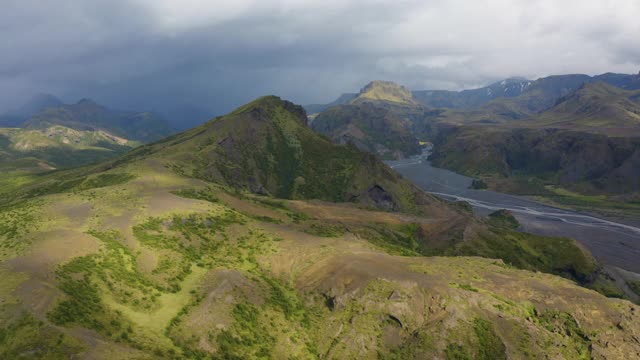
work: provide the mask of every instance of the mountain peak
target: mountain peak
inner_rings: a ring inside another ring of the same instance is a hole
[[[362,88],[358,96],[351,102],[358,102],[370,100],[392,102],[406,104],[417,104],[410,90],[396,83],[390,81],[374,80]]]
[[[298,121],[305,126],[307,126],[307,117],[306,112],[303,107],[273,95],[264,96],[257,99],[234,110],[231,114],[236,115],[244,114],[250,112],[265,113],[271,116],[267,117],[265,118],[278,118],[271,115],[279,113],[277,112],[285,111],[293,114]]]
[[[61,106],[63,103],[62,101],[53,95],[44,93],[39,93],[32,97],[16,111],[16,115],[17,114],[28,117],[33,115],[48,108]]]
[[[82,98],[75,104],[77,105],[94,106],[98,106],[98,104],[94,101],[92,99],[86,98]]]

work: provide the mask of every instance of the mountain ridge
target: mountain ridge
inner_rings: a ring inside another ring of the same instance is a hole
[[[101,164],[42,175],[40,181],[11,192],[7,203],[0,188],[0,233],[3,285],[0,291],[0,355],[11,359],[23,355],[110,359],[167,358],[379,358],[507,358],[545,354],[562,359],[589,356],[628,357],[640,351],[635,335],[640,329],[634,319],[640,307],[624,300],[610,299],[561,277],[532,271],[540,270],[584,280],[593,276],[598,264],[570,239],[535,237],[513,231],[509,222],[486,223],[473,217],[466,206],[446,203],[416,189],[373,156],[350,146],[338,146],[309,130],[303,108],[275,97],[264,97],[191,130],[137,148],[119,158]],[[497,249],[507,261],[474,257],[494,254]],[[589,312],[575,308],[577,297]]]

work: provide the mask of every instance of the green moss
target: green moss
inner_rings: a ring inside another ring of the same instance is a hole
[[[38,320],[32,315],[28,313],[23,313],[14,320],[0,328],[0,358],[5,359],[20,359],[24,358],[33,359],[45,359],[60,360],[74,357],[78,354],[86,350],[78,341],[49,326]]]
[[[465,347],[458,344],[448,344],[445,353],[447,360],[471,360],[471,358],[465,348]]]
[[[479,342],[478,352],[475,358],[477,359],[490,360],[506,359],[506,348],[504,344],[493,328],[491,322],[480,318],[475,318],[473,325],[474,330]]]
[[[337,224],[328,223],[324,223],[318,222],[319,223],[314,223],[307,227],[304,231],[310,234],[323,237],[340,237],[344,235],[346,231],[343,225]]]
[[[38,229],[38,213],[43,201],[33,200],[27,202],[23,202],[12,206],[0,207],[0,258],[12,257],[20,254],[30,245],[30,241],[25,239],[25,235]]]
[[[418,236],[420,229],[419,224],[406,224],[394,226],[390,226],[386,224],[371,224],[365,227],[357,227],[349,230],[357,234],[388,253],[396,255],[409,256],[419,256],[421,251]]]
[[[135,178],[135,176],[131,174],[125,173],[103,173],[95,176],[89,177],[80,184],[77,188],[79,190],[84,190],[98,188],[123,184]]]
[[[571,314],[555,310],[547,310],[537,315],[537,319],[542,326],[549,332],[556,333],[569,337],[574,347],[573,349],[578,356],[579,359],[591,359],[591,342],[590,337],[580,326]]]
[[[219,347],[219,351],[224,359],[235,359],[240,360],[250,358],[270,358],[276,340],[271,334],[270,329],[263,325],[259,320],[260,310],[252,304],[240,303],[235,305],[232,314],[235,321],[231,329],[222,331],[217,337],[217,342]]]

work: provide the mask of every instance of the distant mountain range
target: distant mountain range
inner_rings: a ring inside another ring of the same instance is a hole
[[[635,90],[640,89],[640,74],[624,74],[606,73],[601,75],[591,76],[582,74],[549,76],[534,81],[519,77],[509,78],[481,88],[459,91],[437,90],[416,90],[412,91],[415,100],[426,106],[435,108],[467,109],[480,107],[496,99],[505,98],[514,98],[526,94],[519,102],[520,106],[530,112],[539,112],[553,105],[557,99],[574,91],[585,83],[602,82],[627,90]],[[313,115],[333,106],[347,104],[360,94],[357,93],[345,93],[329,104],[317,104],[304,106],[308,113]]]
[[[34,97],[23,105],[0,118],[0,134],[0,167],[6,170],[19,170],[38,171],[77,166],[104,160],[122,153],[140,144],[156,140],[171,134],[175,131],[164,118],[154,113],[117,111],[111,110],[85,98],[74,104],[66,104],[52,95],[41,94]]]
[[[480,89],[460,91],[409,91],[399,85],[387,82],[375,81],[369,84],[358,94],[342,96],[323,111],[310,117],[315,130],[328,136],[336,143],[351,143],[382,158],[402,158],[418,153],[420,141],[434,142],[436,146],[433,158],[435,164],[469,175],[484,178],[494,187],[506,191],[559,198],[553,186],[580,194],[601,195],[614,202],[632,202],[640,199],[640,175],[637,170],[640,145],[640,74],[631,75],[607,73],[599,76],[575,75],[550,76],[533,81],[517,78],[508,79]],[[578,197],[560,199],[574,204]],[[320,109],[314,105],[310,110]]]

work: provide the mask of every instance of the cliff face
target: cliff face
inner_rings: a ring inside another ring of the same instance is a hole
[[[489,131],[485,129],[460,128],[437,145],[432,157],[434,165],[452,169],[472,176],[485,176],[498,175],[507,178],[518,173],[551,177],[560,184],[572,184],[587,183],[596,190],[617,194],[640,190],[640,180],[638,166],[640,147],[640,138],[613,138],[602,135],[550,129],[521,129],[510,131]]]

